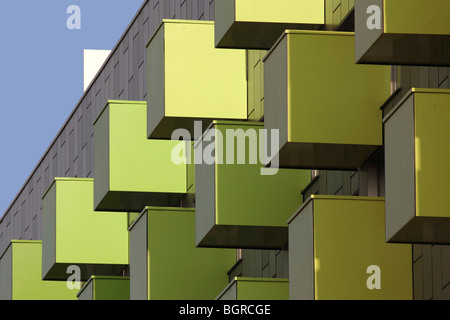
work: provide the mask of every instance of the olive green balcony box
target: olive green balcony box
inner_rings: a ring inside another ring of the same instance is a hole
[[[289,220],[289,294],[291,300],[408,300],[413,298],[412,283],[412,246],[408,244],[391,244],[385,242],[385,229],[384,198],[371,197],[323,196],[312,195]]]
[[[147,88],[148,110],[148,137],[156,139],[170,139],[175,129],[183,129],[188,130],[191,136],[195,136],[194,127],[195,121],[202,122],[205,128],[214,119],[247,119],[246,50],[215,49],[214,44],[214,21],[164,20],[161,25],[147,45]],[[200,138],[200,132],[195,139]]]
[[[289,300],[289,279],[273,278],[262,278],[240,277],[235,277],[230,283],[219,295],[215,300]]]
[[[42,241],[12,240],[4,252],[0,257],[0,300],[76,300],[76,295],[79,290],[69,288],[65,282],[42,280]]]
[[[317,30],[325,24],[325,0],[317,0],[301,1],[295,0],[215,0],[215,47],[226,48],[265,49],[270,49],[286,28],[287,29]]]
[[[227,271],[236,263],[236,250],[209,248],[196,248],[195,243],[195,210],[191,208],[146,207],[129,228],[130,236],[130,300],[213,300],[217,295],[228,283]]]
[[[356,39],[355,58],[357,63],[364,64],[409,65],[423,65],[427,66],[434,65],[441,65],[446,66],[450,65],[450,21],[448,17],[450,10],[450,2],[446,0],[435,0],[431,1],[415,0],[357,0],[355,4],[355,23]]]
[[[448,232],[450,225],[450,200],[447,182],[450,177],[448,166],[450,159],[450,128],[448,122],[450,115],[450,89],[421,89],[413,88],[384,118],[385,133],[386,240],[392,242],[423,243],[433,243],[450,244],[450,236]]]
[[[90,277],[88,281],[84,283],[82,289],[77,293],[78,300],[130,300],[130,278],[122,276],[94,276],[96,275]]]
[[[288,226],[286,221],[302,203],[302,197],[301,192],[310,181],[310,170],[264,168],[262,146],[265,140],[263,133],[263,123],[227,121],[214,121],[206,131],[203,137],[196,142],[194,149],[195,154],[196,194],[196,237],[197,245],[202,247],[253,248],[279,249],[286,245],[288,240]]]
[[[43,198],[42,231],[43,240],[42,255],[42,278],[48,280],[67,280],[70,275],[79,276],[81,281],[87,281],[91,275],[119,275],[124,267],[128,265],[128,218],[126,212],[97,212],[93,210],[93,204],[94,186],[93,179],[69,178],[56,178]]]
[[[147,103],[134,101],[118,101],[112,100],[107,104],[94,123],[94,208],[98,211],[112,211],[141,212],[146,205],[175,205],[187,190],[187,166],[185,161],[178,164],[172,161],[172,151],[182,142],[163,140],[148,140],[146,134],[147,124],[146,120],[147,112]],[[184,157],[185,151],[182,147],[180,157]]]
[[[278,156],[280,168],[288,168],[354,170],[363,164],[382,144],[382,112],[380,108],[390,96],[390,66],[356,65],[354,61],[354,33],[348,32],[304,31],[287,30],[266,56],[264,60],[265,66],[264,87],[265,113],[264,118],[265,128],[269,130],[279,130],[280,140]]]

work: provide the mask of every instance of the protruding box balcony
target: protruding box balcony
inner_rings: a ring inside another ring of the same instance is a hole
[[[219,48],[267,49],[271,48],[276,41],[286,29],[317,30],[323,26],[325,22],[325,0],[253,0],[216,0],[215,5],[215,45]]]
[[[104,211],[141,212],[146,205],[176,205],[180,198],[187,193],[187,178],[188,172],[185,160],[175,164],[172,158],[172,150],[179,150],[177,155],[182,161],[185,156],[185,146],[183,142],[175,141],[146,139],[146,127],[147,103],[135,101],[119,101],[111,100],[98,117],[94,124],[94,202],[95,210]]]
[[[287,220],[302,203],[301,192],[311,180],[310,170],[283,169],[265,168],[263,163],[262,146],[264,140],[262,123],[227,121],[214,121],[206,131],[203,137],[197,141],[194,148],[195,156],[196,192],[196,240],[198,246],[207,247],[242,248],[269,248],[279,249],[287,244],[288,237]]]
[[[450,198],[448,194],[447,182],[450,177],[450,171],[448,167],[450,160],[450,128],[448,122],[450,115],[450,89],[423,89],[413,88],[385,117],[384,121],[385,133],[385,181],[386,203],[386,240],[392,242],[450,244]]]
[[[213,119],[247,120],[247,109],[246,50],[215,49],[214,45],[214,21],[164,20],[161,25],[147,45],[147,74],[148,128],[147,137],[157,139],[170,139],[176,129],[187,129],[193,140],[199,138],[203,132],[194,132],[194,121],[200,121],[206,128]]]
[[[76,272],[81,281],[87,281],[91,275],[118,275],[128,264],[128,217],[126,212],[94,212],[94,184],[93,179],[72,178],[56,178],[43,198],[43,214],[42,218],[43,230],[42,261],[42,278],[48,280],[67,280],[72,273]]]
[[[195,210],[187,208],[146,207],[129,228],[130,236],[130,300],[212,300],[228,283],[227,271],[236,263],[236,250],[229,249],[199,248],[195,247]]]
[[[0,257],[0,300],[76,300],[77,290],[69,288],[65,281],[58,281],[42,280],[42,241],[12,240],[9,245]],[[80,285],[80,283],[72,282],[73,285]],[[67,278],[71,275],[67,274]]]
[[[382,144],[382,112],[380,108],[390,96],[390,67],[358,65],[354,64],[354,33],[348,32],[303,31],[287,30],[265,57],[265,90],[264,121],[266,130],[279,130],[280,140],[278,156],[280,168],[290,168],[357,170]]]
[[[366,64],[446,66],[450,65],[450,20],[448,16],[450,9],[450,2],[446,0],[435,0],[431,1],[415,0],[357,0],[355,4],[355,23],[356,39],[355,58],[357,63]]]
[[[289,221],[289,292],[291,300],[403,300],[413,299],[412,282],[412,246],[408,244],[390,244],[385,242],[385,203],[384,198],[333,196],[320,196],[314,195],[305,203]]]

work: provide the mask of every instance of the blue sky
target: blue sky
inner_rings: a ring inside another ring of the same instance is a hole
[[[0,172],[0,216],[2,216],[73,109],[83,93],[83,49],[112,49],[139,8],[145,0],[40,0],[2,0],[0,4]],[[68,30],[66,22],[71,15],[66,12],[70,5],[77,5],[81,11],[81,30]]]

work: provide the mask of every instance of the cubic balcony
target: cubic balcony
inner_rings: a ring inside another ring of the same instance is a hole
[[[301,192],[310,181],[310,171],[302,170],[282,169],[272,175],[262,174],[262,170],[276,170],[265,168],[261,159],[263,137],[259,136],[263,128],[263,123],[224,121],[214,121],[206,131],[203,137],[197,141],[194,147],[195,158],[196,190],[196,244],[201,247],[254,248],[279,249],[286,245],[288,240],[287,220],[302,203]],[[216,156],[208,159],[213,149]]]
[[[147,45],[148,130],[147,137],[153,139],[170,139],[174,130],[179,129],[187,129],[192,137],[196,134],[194,130],[194,121],[201,121],[206,128],[213,119],[247,119],[246,50],[238,50],[216,49],[214,45],[214,22],[207,21],[164,20],[162,24]],[[196,139],[199,138],[202,132],[198,132]]]
[[[450,236],[448,232],[450,225],[450,200],[446,183],[450,177],[448,166],[450,162],[450,128],[448,122],[450,115],[450,90],[438,89],[423,89],[413,88],[384,118],[385,136],[386,233],[386,240],[392,242],[450,244]]]
[[[175,164],[171,158],[172,150],[181,143],[177,141],[149,140],[146,135],[146,122],[147,106],[146,102],[129,101],[109,101],[94,123],[94,208],[98,211],[104,211],[141,212],[146,205],[175,205],[187,191],[187,164]],[[185,153],[184,145],[180,152]]]
[[[356,37],[355,42],[356,46],[355,55],[356,62],[362,64],[413,65],[427,65],[446,66],[450,65],[450,21],[448,17],[450,10],[450,2],[446,0],[435,0],[431,2],[420,0],[398,0],[394,1],[384,0],[360,0],[355,2],[355,23]]]
[[[219,48],[265,49],[270,49],[276,41],[286,29],[319,29],[325,22],[325,0],[319,0],[302,1],[294,0],[220,0],[215,2],[215,45]]]
[[[278,129],[280,133],[279,164],[281,168],[327,169],[343,170],[355,170],[365,162],[382,144],[382,112],[380,108],[390,95],[390,67],[358,65],[354,64],[354,34],[349,32],[335,32],[287,30],[265,57],[265,110],[264,118],[265,128],[270,131]]]
[[[228,284],[227,271],[236,263],[236,251],[228,249],[200,248],[195,247],[195,210],[186,208],[146,207],[129,228],[130,238],[130,300],[212,300]]]
[[[0,257],[0,300],[76,300],[77,290],[72,290],[68,288],[66,282],[56,281],[48,281],[42,280],[42,241],[34,241],[12,240],[5,251]]]
[[[93,203],[94,187],[93,179],[67,178],[56,178],[43,198],[43,205],[42,222],[43,226],[42,269],[42,278],[46,280],[66,280],[69,276],[66,269],[70,266],[76,266],[80,268],[80,281],[87,281],[91,275],[118,275],[128,263],[128,233],[127,229],[128,219],[126,212],[95,212]]]
[[[412,282],[412,246],[408,244],[389,244],[385,242],[385,217],[384,213],[385,203],[383,198],[332,196],[321,196],[313,195],[289,221],[289,291],[291,300],[398,300],[413,299]]]
[[[115,300],[130,300],[130,278],[121,276],[91,276],[87,282],[83,284],[83,286],[77,295],[78,300],[106,300],[110,301]]]
[[[215,300],[289,300],[289,279],[269,278],[259,278],[239,277],[235,277],[225,289],[220,294]]]

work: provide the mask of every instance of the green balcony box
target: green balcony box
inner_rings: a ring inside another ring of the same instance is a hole
[[[450,177],[450,171],[448,167],[450,160],[450,129],[448,122],[450,115],[450,90],[440,89],[421,89],[413,88],[385,117],[384,121],[385,133],[385,176],[386,208],[386,240],[392,242],[450,244],[450,236],[448,232],[450,225],[450,201],[447,182]]]
[[[67,178],[56,178],[43,197],[43,211],[42,222],[43,226],[42,269],[42,278],[48,280],[67,280],[71,273],[68,273],[68,268],[72,269],[78,267],[81,281],[87,281],[91,275],[119,275],[124,267],[128,265],[128,218],[126,212],[97,212],[93,210],[93,204],[94,186],[93,179]]]
[[[130,278],[122,276],[91,276],[88,281],[83,284],[83,286],[77,295],[78,300],[109,300],[107,301],[116,300],[130,300]]]
[[[213,300],[217,295],[228,283],[227,271],[236,263],[236,251],[228,249],[200,248],[195,247],[195,210],[187,208],[146,207],[129,228],[130,236],[130,300]]]
[[[289,220],[289,292],[291,300],[406,300],[413,299],[412,282],[412,246],[408,244],[387,244],[384,239],[385,231],[384,198],[369,197],[322,196],[312,195]]]
[[[310,170],[281,169],[270,175],[266,174],[261,170],[276,170],[264,168],[260,143],[265,140],[261,133],[264,127],[263,123],[227,121],[214,121],[206,131],[204,136],[196,142],[194,149],[195,154],[196,194],[196,237],[197,245],[203,247],[248,248],[280,249],[288,242],[288,226],[286,221],[301,204],[302,200],[301,192],[310,181]],[[209,135],[214,135],[214,139]]]
[[[257,49],[269,49],[286,29],[305,29],[309,30],[313,29],[317,30],[323,26],[325,22],[325,0],[310,0],[306,1],[292,0],[215,0],[215,47],[226,48]]]
[[[289,279],[267,278],[235,277],[225,289],[220,294],[215,300],[289,300]]]
[[[346,32],[303,31],[287,30],[265,57],[265,97],[264,116],[265,128],[269,130],[280,129],[280,146],[279,155],[280,167],[293,168],[354,170],[363,164],[382,144],[382,112],[380,108],[390,95],[390,67],[384,66],[358,65],[354,64],[354,33]]]
[[[194,136],[194,121],[202,121],[205,127],[214,119],[247,119],[246,50],[215,49],[214,44],[214,22],[207,21],[164,20],[161,25],[147,45],[148,131],[147,137],[157,139],[170,139],[175,129],[186,129]]]
[[[66,282],[42,280],[42,241],[34,241],[12,240],[5,251],[0,257],[0,300],[76,300],[76,295],[78,290],[68,288]]]
[[[94,124],[94,208],[98,211],[112,211],[141,212],[146,205],[175,205],[187,190],[187,163],[175,164],[172,160],[172,150],[181,142],[162,140],[149,140],[146,135],[147,123],[146,124],[147,108],[146,102],[111,100],[100,114]],[[185,150],[181,148],[180,153],[184,154]]]
[[[450,20],[448,16],[450,9],[450,2],[446,0],[433,0],[432,2],[420,0],[357,0],[355,4],[355,29],[356,33],[355,46],[355,58],[357,63],[364,64],[409,65],[441,65],[446,66],[450,65]]]

